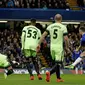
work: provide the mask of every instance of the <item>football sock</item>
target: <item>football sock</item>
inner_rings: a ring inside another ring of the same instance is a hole
[[[28,61],[26,65],[28,70],[28,71],[31,77],[32,75],[33,77],[32,71],[30,65],[30,63]]]
[[[50,76],[51,75],[56,72],[56,63],[52,68],[50,72]]]
[[[75,66],[80,62],[82,61],[82,58],[80,57],[78,57],[72,65]]]
[[[56,75],[59,80],[60,78],[60,65],[57,64],[56,69]]]
[[[39,67],[38,63],[35,58],[33,58],[33,62],[35,69],[38,75],[39,73],[40,75],[39,71]]]
[[[9,69],[11,70],[7,70],[9,71],[5,74],[10,75],[13,73],[13,69]]]

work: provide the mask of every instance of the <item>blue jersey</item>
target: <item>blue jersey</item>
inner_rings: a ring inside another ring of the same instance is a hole
[[[85,34],[83,34],[81,40],[81,46],[85,46]]]
[[[79,57],[82,51],[78,51],[77,53],[74,49],[72,56],[72,59],[75,60]]]

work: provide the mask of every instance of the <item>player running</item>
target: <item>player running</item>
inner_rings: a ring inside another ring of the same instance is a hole
[[[35,69],[37,73],[38,79],[41,80],[42,80],[42,78],[39,72],[39,68],[37,59],[36,54],[36,49],[38,45],[38,42],[41,36],[41,33],[39,29],[35,27],[36,23],[36,20],[34,19],[31,20],[31,25],[27,26],[24,27],[22,31],[21,41],[22,45],[22,49],[25,57],[26,59],[26,65],[30,75],[30,80],[34,80],[34,75],[33,77],[32,71],[30,65],[31,61],[30,63],[30,57],[33,62]]]
[[[56,72],[57,80],[57,82],[63,82],[63,79],[61,79],[60,74],[60,65],[63,61],[64,57],[63,46],[63,41],[64,43],[63,39],[65,39],[66,49],[68,46],[68,40],[67,33],[67,29],[62,23],[61,25],[62,17],[60,14],[56,14],[55,17],[55,23],[52,24],[48,26],[46,30],[43,34],[40,40],[39,44],[41,44],[41,43],[48,34],[50,34],[50,40],[51,40],[50,44],[51,54],[52,58],[55,63],[55,64],[50,71],[51,72],[46,72],[46,81],[49,82],[50,80],[50,76],[54,73]]]
[[[75,66],[82,61],[85,57],[85,27],[83,26],[82,25],[79,29],[79,32],[82,36],[80,43],[81,43],[78,49],[77,50],[78,52],[81,48],[82,51],[80,55],[81,56],[77,58],[74,63],[68,66],[65,66],[65,68],[72,69],[74,69]]]
[[[11,65],[8,61],[8,60],[7,56],[0,53],[0,68],[4,68],[8,71],[6,73],[4,70],[4,74],[5,80],[7,77],[7,76],[12,74],[13,72],[12,66]]]

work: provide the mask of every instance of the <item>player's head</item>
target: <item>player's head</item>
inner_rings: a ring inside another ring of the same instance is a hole
[[[34,25],[35,27],[36,23],[36,19],[31,19],[31,25]]]
[[[56,14],[54,18],[55,22],[61,22],[62,20],[62,15],[58,14]]]
[[[79,29],[79,32],[82,36],[85,32],[85,26],[81,26]]]

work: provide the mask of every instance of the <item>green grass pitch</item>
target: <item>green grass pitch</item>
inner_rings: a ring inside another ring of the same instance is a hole
[[[23,74],[17,75],[14,74],[8,77],[6,78],[8,79],[4,79],[4,78],[3,74],[0,74],[0,85],[85,85],[85,75],[84,74],[82,75],[66,74],[63,74],[61,75],[64,80],[64,82],[57,83],[56,81],[56,77],[54,73],[51,77],[51,81],[50,82],[46,82],[45,79],[45,75],[42,75],[43,79],[44,80],[38,80],[37,76],[35,74],[35,80],[29,80],[29,75],[25,74],[27,75]]]

